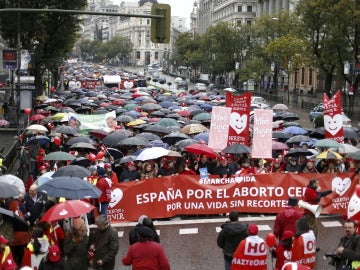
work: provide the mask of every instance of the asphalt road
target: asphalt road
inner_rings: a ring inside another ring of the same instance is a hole
[[[172,270],[220,270],[224,269],[223,262],[222,250],[217,247],[216,240],[221,224],[225,222],[227,218],[198,218],[189,220],[169,221],[155,221],[154,224],[160,236],[161,243],[169,259]],[[337,216],[321,216],[318,221],[319,234],[317,247],[321,248],[317,255],[317,270],[322,270],[333,269],[328,264],[328,260],[324,259],[324,254],[328,252],[332,252],[336,247],[343,233],[341,226],[341,218]],[[113,225],[119,231],[120,243],[120,249],[116,259],[116,270],[132,269],[130,267],[126,267],[121,264],[121,259],[126,253],[129,246],[128,241],[128,233],[136,223],[126,223]],[[272,231],[275,216],[248,216],[244,215],[240,220],[248,224],[255,223],[259,226],[259,235],[265,239],[267,234]],[[268,253],[268,269],[270,270],[275,263],[272,259],[270,253]]]

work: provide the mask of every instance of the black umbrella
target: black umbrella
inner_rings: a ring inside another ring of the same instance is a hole
[[[70,135],[74,135],[78,134],[78,132],[75,128],[68,126],[62,125],[57,127],[56,127],[54,131],[56,132],[65,134]]]
[[[281,139],[288,139],[292,137],[292,134],[281,132],[283,131],[273,131],[272,134],[272,138]]]
[[[286,143],[295,143],[306,142],[311,141],[311,138],[309,136],[303,135],[296,135],[292,137],[287,140]]]
[[[168,134],[170,133],[168,128],[164,127],[165,126],[153,125],[147,125],[149,126],[145,127],[144,131],[148,131],[162,134]]]
[[[251,153],[251,148],[245,145],[241,144],[233,144],[225,148],[222,152],[232,154],[238,154],[247,153]]]
[[[90,160],[84,157],[80,157],[78,158],[74,159],[76,160],[71,161],[70,165],[76,165],[86,168],[90,166],[91,164]]]
[[[310,156],[314,155],[314,153],[306,149],[298,148],[294,149],[291,149],[286,155],[286,156],[293,157],[306,156]]]
[[[114,159],[115,160],[121,159],[124,155],[123,154],[120,150],[113,148],[107,148],[107,151]]]
[[[155,112],[151,112],[150,115],[154,117],[165,117],[166,115],[164,112],[160,111],[153,111]]]
[[[7,221],[13,225],[14,231],[28,231],[28,226],[24,219],[20,218],[18,215],[14,214],[14,212],[1,207],[0,208],[0,214],[2,214],[5,221]]]
[[[164,136],[162,139],[162,141],[169,144],[169,145],[173,145],[177,143],[179,141],[187,139],[191,139],[191,137],[186,134],[179,132],[174,132]]]
[[[76,177],[62,176],[64,177],[55,177],[43,184],[39,187],[39,191],[45,193],[50,196],[57,197],[64,197],[68,199],[75,199],[94,198],[98,198],[102,193],[97,187],[86,181],[80,178]]]
[[[86,136],[81,136],[77,137],[73,137],[68,140],[67,140],[65,144],[71,146],[75,144],[76,143],[81,143],[81,142],[93,144],[95,142],[92,139]]]
[[[96,149],[91,143],[81,142],[77,142],[79,143],[74,143],[74,144],[70,146],[70,149],[88,150],[96,150]]]
[[[143,146],[148,144],[150,142],[144,138],[138,137],[132,137],[130,138],[126,138],[120,141],[117,145],[122,146],[127,145],[129,146],[134,145],[139,146],[143,145]]]
[[[102,142],[107,146],[113,146],[117,145],[120,141],[128,137],[125,133],[121,132],[112,132],[104,138]]]
[[[83,178],[89,176],[90,176],[91,173],[88,169],[78,165],[69,165],[59,168],[57,171],[56,170],[52,176],[53,178],[56,177],[63,177],[61,176],[74,177]]]
[[[140,137],[144,138],[149,141],[160,140],[161,138],[157,135],[153,133],[147,132],[143,132],[141,133],[136,135],[136,137]]]
[[[124,114],[123,115],[119,115],[116,119],[116,121],[126,123],[128,123],[135,120],[135,118],[133,116]]]

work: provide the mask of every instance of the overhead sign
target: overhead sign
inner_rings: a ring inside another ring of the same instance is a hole
[[[12,49],[4,49],[2,54],[3,58],[3,68],[5,68],[16,69],[17,65],[17,57],[16,50]]]

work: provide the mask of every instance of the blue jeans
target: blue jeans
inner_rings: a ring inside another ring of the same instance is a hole
[[[109,203],[107,202],[101,202],[103,203],[99,203],[99,207],[98,211],[99,209],[99,214],[102,214],[107,215],[107,211]]]
[[[226,259],[224,259],[225,266],[225,270],[230,270],[231,268],[231,266],[232,260]]]

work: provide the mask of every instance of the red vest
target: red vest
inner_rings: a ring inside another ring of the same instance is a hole
[[[231,266],[231,270],[267,270],[267,250],[266,245],[264,240],[258,236],[248,236],[247,238],[241,241],[236,250],[233,256],[232,264]]]
[[[294,262],[310,267],[312,269],[314,269],[316,261],[316,238],[312,230],[310,231],[302,234],[294,239],[292,249],[292,254],[291,261]]]

